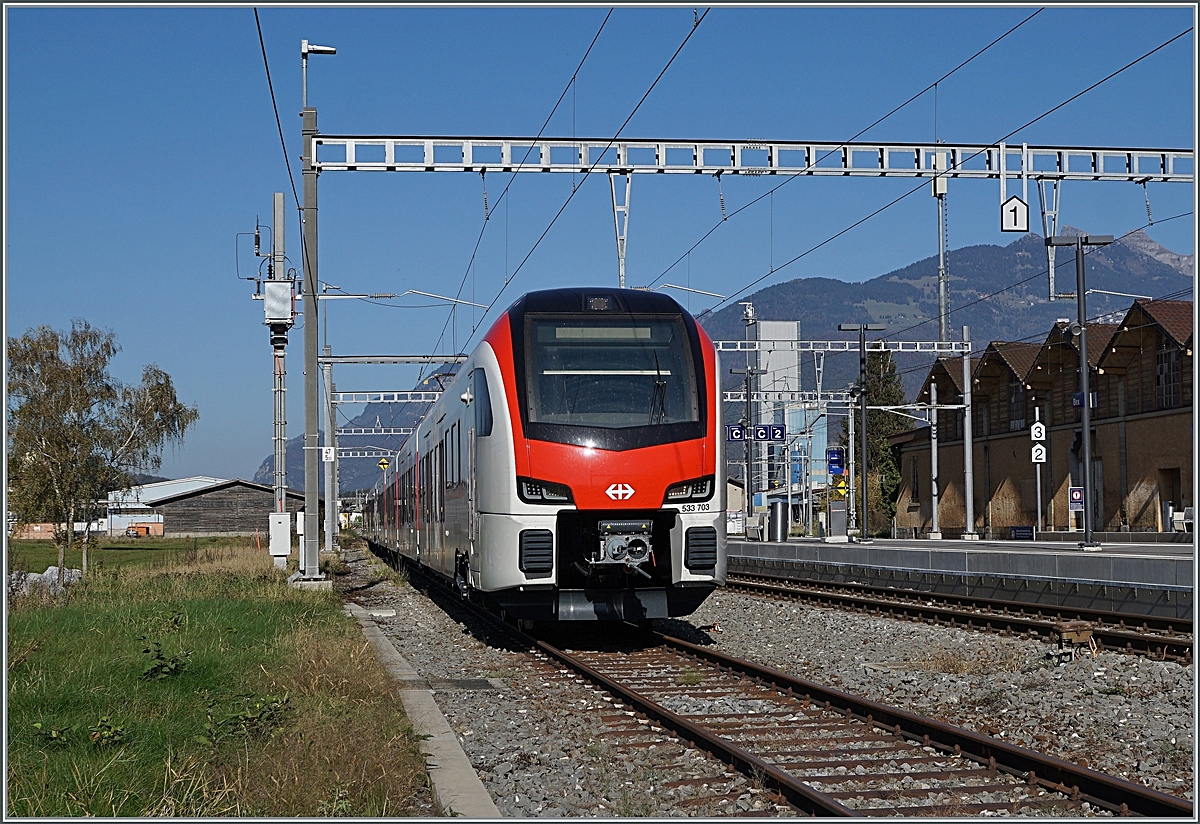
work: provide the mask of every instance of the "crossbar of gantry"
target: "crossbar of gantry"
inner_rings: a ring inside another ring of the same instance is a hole
[[[362,449],[338,448],[337,455],[338,459],[347,458],[390,458],[396,455],[396,450],[368,449]]]
[[[988,178],[1144,182],[1191,182],[1193,178],[1193,151],[1185,149],[971,144],[777,141],[627,140],[511,137],[429,136],[363,136],[313,135],[314,166],[320,171],[465,172],[518,172],[700,174],[908,177]],[[934,158],[939,152],[948,155],[947,169],[937,170]]]
[[[460,363],[465,362],[468,356],[464,354],[454,354],[450,355],[335,355],[319,356],[317,361],[321,364],[435,364]]]
[[[410,427],[344,427],[335,430],[337,437],[348,436],[367,436],[410,435],[414,430]]]
[[[374,392],[367,391],[363,392],[330,392],[330,402],[336,404],[404,403],[433,403],[442,395],[440,391],[392,391]]]
[[[774,351],[821,352],[859,352],[859,342],[850,340],[832,341],[782,340],[722,340],[713,342],[718,352]],[[972,351],[970,341],[896,341],[876,340],[866,342],[866,352],[883,351],[898,352],[959,354]]]
[[[854,400],[851,392],[825,391],[820,392],[810,391],[754,391],[750,393],[750,402],[797,404],[809,407],[816,407],[826,404],[850,404]],[[726,391],[723,395],[724,402],[739,402],[743,403],[747,400],[745,391]]]

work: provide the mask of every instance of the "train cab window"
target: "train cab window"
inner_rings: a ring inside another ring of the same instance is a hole
[[[475,423],[476,437],[483,437],[491,435],[493,426],[493,416],[486,374],[483,369],[474,369],[473,374],[473,390],[475,410]]]
[[[582,317],[527,316],[525,409],[529,423],[616,429],[699,422],[700,402],[691,345],[681,317],[628,316],[620,317]]]

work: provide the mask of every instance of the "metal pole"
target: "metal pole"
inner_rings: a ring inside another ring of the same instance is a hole
[[[790,526],[792,519],[792,442],[785,439],[784,444],[784,448],[786,452],[784,464],[785,474],[785,481],[787,489],[787,522],[790,534]],[[784,419],[786,425],[786,414]]]
[[[303,163],[303,245],[304,295],[305,431],[304,443],[305,479],[305,525],[304,544],[300,557],[300,577],[307,579],[320,578],[319,565],[318,416],[318,302],[317,298],[318,268],[317,173],[312,154],[314,138],[317,133],[317,110],[306,106],[302,111]]]
[[[813,470],[812,451],[812,430],[810,425],[806,430],[806,440],[804,476],[805,510],[805,527],[808,535],[816,534],[812,529],[813,509],[813,489],[812,474]],[[807,411],[805,417],[807,423]]]
[[[937,284],[938,306],[939,341],[948,341],[947,274],[945,264],[946,241],[945,220],[945,200],[947,189],[947,178],[940,176],[935,177],[932,183],[932,191],[937,200],[938,212],[939,259]],[[946,152],[934,152],[934,169],[940,172],[946,170],[948,157]],[[1003,187],[1004,177],[1002,172],[1000,181]]]
[[[276,512],[286,512],[286,341],[281,345],[273,346],[273,358],[275,414],[273,439],[274,455],[274,495]],[[275,192],[273,198],[273,215],[272,236],[273,240],[271,276],[273,280],[287,280],[284,240],[285,224],[285,205],[283,192]]]
[[[963,388],[964,482],[965,525],[963,538],[967,540],[977,540],[978,536],[974,529],[973,476],[972,410],[971,399],[972,378],[970,363],[970,331],[968,326],[962,326],[962,333],[964,345],[963,360]]]
[[[868,476],[867,402],[867,357],[865,347],[865,338],[868,324],[863,324],[860,328],[860,394],[859,399],[861,424],[859,433],[861,454],[861,471],[862,475],[861,486],[861,525],[859,531],[859,541],[869,539]]]
[[[939,473],[938,450],[938,411],[937,407],[938,397],[937,384],[935,380],[930,383],[930,400],[931,476],[931,531],[927,537],[934,540],[941,539],[939,520]]]
[[[752,481],[754,444],[753,435],[754,420],[752,398],[753,383],[752,379],[757,363],[757,355],[752,366],[751,353],[748,348],[746,355],[745,393],[746,403],[745,417],[746,421],[745,442],[745,487],[744,492],[745,504],[745,529],[748,540],[750,519],[753,512],[753,485]],[[743,316],[747,341],[751,340],[751,328],[755,321],[755,317],[752,303],[745,301]]]
[[[846,450],[848,467],[848,487],[847,491],[848,529],[857,529],[856,486],[856,469],[855,426],[855,415],[853,409],[847,409],[848,427],[848,446]]]
[[[330,441],[334,449],[334,460],[332,464],[332,492],[327,491],[327,500],[332,507],[334,520],[333,541],[334,548],[340,549],[340,463],[338,457],[338,443],[336,409],[331,403],[331,436]],[[331,381],[330,385],[331,393],[336,391],[336,384]]]
[[[323,461],[324,484],[326,504],[325,509],[325,552],[333,552],[335,514],[334,510],[332,493],[333,487],[333,461]],[[334,406],[332,402],[332,386],[331,363],[323,363],[321,367],[325,395],[324,412],[325,431],[324,438],[324,446],[329,447],[333,446]],[[323,353],[327,356],[331,355],[331,349],[330,345],[325,345]]]
[[[939,333],[939,341],[949,341],[948,323],[947,286],[947,276],[945,264],[946,243],[945,224],[945,195],[944,191],[937,196],[938,208],[939,252],[938,277]]]
[[[1043,531],[1043,514],[1042,491],[1042,482],[1041,463],[1035,464],[1036,472],[1037,523],[1037,528],[1038,532]],[[1035,422],[1040,421],[1040,407],[1035,406]],[[1049,443],[1049,438],[1046,442]]]
[[[1076,291],[1079,332],[1079,358],[1080,384],[1082,395],[1082,450],[1083,454],[1082,481],[1081,485],[1084,491],[1084,540],[1081,546],[1085,548],[1098,546],[1093,539],[1093,512],[1092,508],[1093,486],[1091,475],[1090,417],[1090,368],[1088,360],[1086,321],[1086,296],[1084,254],[1084,236],[1075,237],[1077,287]]]

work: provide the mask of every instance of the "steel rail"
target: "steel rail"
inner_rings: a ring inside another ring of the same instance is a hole
[[[1193,654],[1192,622],[1185,619],[1173,619],[1081,609],[1057,609],[1054,619],[1045,617],[1046,608],[1014,602],[891,589],[859,584],[814,583],[759,575],[731,574],[726,581],[729,588],[753,593],[795,597],[828,605],[886,609],[890,615],[898,613],[962,628],[996,632],[1007,631],[1053,636],[1055,621],[1080,620],[1096,622],[1092,632],[1100,648],[1188,661]],[[949,602],[957,607],[918,603],[917,599]],[[1142,632],[1126,625],[1135,621],[1143,622]],[[1150,632],[1151,625],[1167,634]]]
[[[811,815],[851,817],[860,815],[829,796],[814,789],[768,762],[762,760],[725,738],[717,735],[669,710],[634,690],[599,672],[574,656],[539,639],[535,645],[546,654],[584,675],[644,714],[692,741],[700,744],[712,754],[746,773],[763,775],[768,783],[794,807]]]
[[[1192,802],[1119,778],[1099,773],[1055,757],[1039,753],[977,733],[800,679],[769,667],[740,659],[669,636],[662,636],[667,644],[718,665],[735,669],[751,677],[774,684],[777,689],[796,693],[854,716],[879,729],[903,735],[906,739],[965,757],[982,764],[989,764],[993,758],[998,769],[1051,790],[1085,800],[1123,814],[1130,812],[1153,817],[1195,817]]]

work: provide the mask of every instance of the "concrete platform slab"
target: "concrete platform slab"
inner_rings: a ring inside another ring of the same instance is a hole
[[[400,698],[417,735],[428,737],[422,743],[422,750],[425,754],[435,797],[442,808],[449,814],[473,818],[497,818],[501,816],[491,797],[476,773],[434,698],[434,688],[452,686],[452,682],[431,684],[420,676],[372,620],[367,610],[356,604],[348,603],[345,610],[358,621],[364,635],[376,651],[383,666],[401,685]],[[460,688],[484,688],[483,684],[456,685]]]
[[[1074,546],[1051,542],[939,541],[876,539],[870,544],[829,545],[817,539],[799,539],[781,543],[762,542],[731,539],[728,543],[728,554],[733,557],[863,566],[875,568],[916,570],[972,575],[994,575],[1148,587],[1193,588],[1194,562],[1192,546],[1177,544],[1124,544],[1103,546],[1100,552],[1084,553]]]
[[[981,541],[977,542],[876,539],[873,543],[831,546],[813,538],[778,543],[731,540],[728,544],[728,572],[760,573],[811,581],[848,582],[964,596],[1003,599],[1052,607],[1075,607],[1144,615],[1184,617],[1192,614],[1194,561],[1191,546],[1173,544],[1104,546],[1099,553],[1084,553],[1073,547],[1049,543]]]

